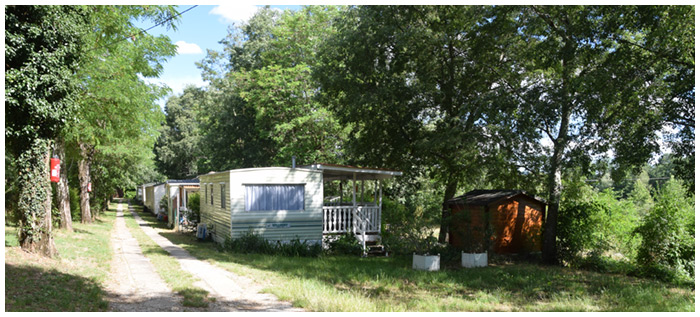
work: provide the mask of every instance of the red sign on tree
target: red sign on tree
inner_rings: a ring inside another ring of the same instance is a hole
[[[59,182],[60,178],[60,159],[56,158],[51,158],[50,161],[50,181],[53,182]]]

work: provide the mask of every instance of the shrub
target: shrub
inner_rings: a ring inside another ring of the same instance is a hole
[[[200,197],[199,193],[193,193],[188,196],[187,208],[188,210],[185,216],[190,221],[198,223],[200,222]]]
[[[635,239],[632,233],[639,222],[639,218],[637,210],[632,202],[627,200],[619,200],[615,193],[607,189],[601,192],[591,192],[588,197],[577,201],[566,201],[561,206],[557,227],[557,247],[561,259],[572,265],[588,265],[601,262],[601,256],[615,254],[625,259],[633,259],[636,255],[636,251],[640,239]],[[593,268],[599,265],[592,265]]]
[[[330,237],[326,237],[326,244],[328,247],[326,251],[327,254],[336,255],[362,255],[363,251],[362,247],[354,236],[354,235],[350,233],[345,234],[340,236],[336,239],[331,239]]]
[[[686,197],[686,191],[680,182],[671,178],[655,196],[656,201],[654,206],[643,220],[643,223],[633,232],[641,237],[641,242],[636,260],[639,267],[637,274],[666,280],[685,280],[694,278],[695,252],[694,230],[695,226],[694,207],[694,196]]]
[[[159,204],[160,209],[163,209],[167,211],[168,207],[168,196],[166,195],[164,195],[161,199],[159,203]],[[160,213],[160,210],[158,210],[158,213]]]
[[[316,243],[308,244],[304,241],[298,239],[294,239],[288,242],[283,242],[279,241],[273,242],[269,241],[260,235],[251,230],[235,238],[227,237],[223,244],[223,249],[238,253],[251,254],[249,253],[262,254],[270,254],[300,257],[314,257],[319,256],[322,252],[322,246]]]

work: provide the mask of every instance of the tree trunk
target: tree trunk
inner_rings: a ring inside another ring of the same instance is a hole
[[[456,192],[457,186],[457,179],[451,176],[448,176],[448,182],[447,182],[443,200],[441,222],[438,240],[441,244],[445,242],[449,225],[449,221],[450,211],[446,204],[449,199],[453,198]]]
[[[544,236],[542,248],[542,256],[544,264],[558,264],[556,241],[557,220],[562,187],[561,176],[561,162],[563,146],[555,144],[554,153],[550,160],[551,164],[548,183],[549,201],[546,217],[544,232]],[[557,142],[561,144],[562,142]]]
[[[72,219],[70,207],[70,200],[68,179],[67,176],[68,172],[66,168],[65,145],[64,141],[59,137],[56,143],[57,153],[62,164],[63,165],[60,170],[60,179],[57,185],[57,194],[58,206],[60,217],[60,228],[72,232]]]
[[[80,185],[80,197],[81,219],[81,223],[92,223],[93,219],[91,214],[90,205],[90,199],[88,189],[88,185],[90,181],[90,168],[91,152],[89,148],[90,146],[84,143],[80,143],[80,148],[81,158],[78,165],[78,173]]]
[[[550,171],[548,177],[548,189],[549,197],[548,208],[546,216],[542,249],[542,258],[544,263],[553,265],[558,263],[558,259],[556,243],[557,221],[562,189],[562,163],[565,149],[569,139],[568,132],[573,106],[569,93],[570,85],[570,80],[573,73],[569,61],[573,58],[574,54],[573,45],[571,41],[567,41],[563,49],[564,55],[562,62],[563,68],[561,98],[561,118],[558,135],[553,141],[554,149],[550,162]]]
[[[57,253],[52,234],[50,170],[49,164],[50,160],[50,141],[36,139],[26,152],[21,155],[18,161],[20,165],[20,194],[18,208],[20,215],[20,223],[19,242],[22,249],[29,252],[41,254],[48,257],[54,257]]]

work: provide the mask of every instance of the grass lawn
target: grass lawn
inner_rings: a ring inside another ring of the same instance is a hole
[[[5,225],[5,311],[107,311],[108,305],[102,285],[109,276],[112,251],[110,244],[110,235],[115,217],[115,209],[111,209],[98,217],[95,223],[87,225],[73,222],[74,232],[70,233],[62,230],[55,230],[55,243],[59,254],[56,258],[50,259],[22,251],[18,246],[17,228]]]
[[[437,272],[412,271],[410,256],[395,256],[387,258],[363,258],[348,256],[325,256],[318,258],[301,258],[220,252],[213,243],[198,242],[194,237],[163,230],[161,234],[197,257],[238,274],[249,276],[270,286],[265,290],[310,311],[695,311],[694,290],[644,279],[528,264],[504,264],[475,269],[448,269]],[[145,215],[144,220],[155,222],[154,218]]]
[[[182,306],[195,307],[207,307],[210,300],[214,299],[208,297],[209,292],[192,284],[200,280],[182,269],[180,263],[145,234],[129,211],[128,212],[127,204],[123,204],[126,226],[137,240],[141,248],[144,255],[149,258],[158,273],[161,277],[174,291],[183,296]],[[133,206],[135,211],[137,211],[144,220],[148,220],[150,225],[158,230],[167,230],[164,222],[156,222],[152,214],[143,212],[143,207],[139,206]]]

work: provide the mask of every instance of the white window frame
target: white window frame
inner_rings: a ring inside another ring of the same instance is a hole
[[[304,211],[306,202],[306,188],[305,183],[252,183],[250,184],[241,184],[244,185],[244,212],[259,212],[282,211]],[[248,199],[250,199],[249,195],[248,186],[293,186],[301,188],[301,209],[252,209]]]

